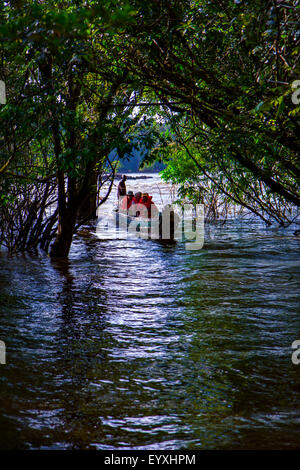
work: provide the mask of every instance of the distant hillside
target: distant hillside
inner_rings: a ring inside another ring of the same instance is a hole
[[[123,173],[135,173],[139,172],[146,173],[153,173],[153,172],[157,173],[165,168],[166,166],[165,164],[157,162],[152,165],[151,167],[147,167],[142,169],[139,168],[143,158],[143,154],[137,150],[133,149],[131,155],[125,158],[120,161],[120,167],[118,168],[118,172]]]

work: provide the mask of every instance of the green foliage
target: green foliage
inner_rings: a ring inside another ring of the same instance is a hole
[[[10,192],[15,195],[18,184],[30,187],[38,182],[48,182],[57,177],[60,219],[72,208],[72,213],[79,209],[80,203],[95,190],[91,178],[94,171],[116,171],[110,160],[111,151],[121,161],[139,153],[144,155],[142,166],[150,166],[156,161],[168,164],[162,176],[182,184],[182,193],[196,200],[206,183],[214,186],[217,192],[256,212],[285,223],[290,205],[300,205],[299,183],[300,169],[299,105],[292,102],[292,83],[299,78],[299,32],[298,28],[299,0],[293,0],[288,3],[259,0],[249,2],[206,0],[129,0],[53,1],[15,0],[1,4],[0,40],[1,64],[0,79],[5,81],[7,92],[7,104],[0,107],[0,182],[3,199],[8,206]]]
[[[214,170],[221,175],[229,167],[234,175],[242,174],[243,187],[239,190],[247,194],[249,186],[254,198],[256,190],[255,182],[260,181],[265,190],[259,195],[268,202],[268,194],[274,194],[291,204],[300,205],[299,181],[300,175],[299,158],[300,148],[299,119],[299,107],[292,102],[292,82],[299,78],[299,33],[297,26],[300,5],[298,0],[292,1],[288,6],[284,3],[259,0],[252,2],[195,1],[184,0],[168,2],[133,2],[140,12],[135,28],[134,53],[130,55],[131,72],[139,75],[144,83],[155,91],[157,98],[165,104],[158,111],[178,143],[187,145],[194,158],[204,155],[205,162],[198,171],[202,173],[213,160]],[[159,150],[151,155],[158,156],[167,152],[165,146],[161,145]],[[173,159],[173,147],[171,142],[168,159]],[[129,26],[128,31],[133,34],[133,28]],[[184,173],[186,168],[184,164],[181,169]]]

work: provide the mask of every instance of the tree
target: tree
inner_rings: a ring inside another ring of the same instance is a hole
[[[299,106],[292,102],[292,85],[299,76],[299,35],[295,26],[299,17],[299,1],[290,2],[257,0],[253,2],[173,0],[169,2],[151,1],[146,3],[138,1],[132,2],[139,12],[134,29],[129,25],[128,30],[132,37],[131,42],[127,47],[127,64],[132,74],[138,74],[145,87],[154,91],[157,98],[174,114],[184,118],[190,130],[191,145],[189,151],[202,146],[210,149],[210,158],[217,167],[220,173],[224,172],[224,166],[243,172],[244,182],[240,190],[245,191],[254,179],[260,181],[267,191],[296,206],[300,206],[299,179],[300,174],[299,159],[300,142],[299,125]]]
[[[13,232],[20,242],[14,245],[25,249],[41,242],[48,250],[50,241],[56,237],[50,249],[51,256],[68,257],[73,234],[80,223],[95,212],[95,198],[99,174],[109,171],[113,180],[115,170],[108,156],[115,149],[120,158],[131,153],[133,148],[150,150],[159,137],[172,148],[174,139],[200,173],[228,197],[234,198],[260,214],[265,213],[285,224],[289,205],[300,205],[299,182],[299,105],[292,99],[292,85],[299,77],[299,36],[295,26],[298,20],[299,0],[293,0],[288,5],[280,0],[246,2],[214,0],[155,0],[89,1],[19,0],[1,4],[1,79],[6,83],[8,103],[1,107],[0,175],[2,191],[1,204],[8,218],[5,227],[12,227],[10,203],[17,208],[26,207],[24,211],[26,230],[18,234],[18,227]],[[57,194],[57,205],[50,219],[47,214],[48,202]],[[33,193],[35,204],[30,204]]]
[[[123,107],[119,113],[115,113],[115,106],[128,101],[128,92],[125,68],[115,68],[113,57],[109,52],[110,36],[120,23],[130,21],[131,11],[126,2],[90,2],[88,7],[85,2],[51,1],[41,3],[23,1],[24,11],[6,4],[1,11],[6,21],[0,29],[0,34],[7,44],[2,48],[3,66],[2,75],[7,85],[9,105],[2,109],[3,147],[2,157],[6,180],[12,165],[18,166],[17,176],[27,182],[33,165],[37,167],[36,176],[51,180],[55,174],[57,187],[57,232],[55,224],[56,220],[52,219],[54,230],[47,231],[49,237],[57,233],[49,254],[54,257],[67,257],[74,232],[82,221],[92,215],[81,210],[96,193],[98,176],[110,167],[112,180],[114,176],[114,169],[108,158],[109,153],[116,148],[121,156],[132,147],[129,137],[137,121],[137,117],[130,117],[132,108]],[[22,247],[27,247],[28,238],[25,232]],[[34,153],[33,160],[28,159],[28,153]],[[39,242],[46,235],[40,231]],[[21,162],[25,164],[20,172]],[[33,221],[35,217],[31,216],[29,220]],[[24,168],[27,162],[29,169]]]

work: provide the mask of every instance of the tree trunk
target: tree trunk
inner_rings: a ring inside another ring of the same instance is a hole
[[[77,208],[73,207],[66,209],[64,214],[61,216],[59,216],[59,221],[58,232],[55,240],[52,246],[51,245],[50,256],[52,258],[68,258],[73,236],[75,225],[76,224]]]
[[[78,213],[78,219],[80,220],[87,219],[85,220],[92,219],[97,219],[97,201],[98,185],[97,187],[98,180],[98,176],[97,171],[93,170],[90,175],[88,185],[91,189],[88,194],[83,201],[79,208]]]

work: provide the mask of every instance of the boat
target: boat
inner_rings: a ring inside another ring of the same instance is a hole
[[[170,225],[170,229],[166,230],[167,234],[164,238],[162,235],[162,231],[163,211],[159,211],[155,217],[149,218],[141,217],[137,216],[129,215],[127,211],[123,211],[115,208],[113,212],[115,220],[115,224],[118,229],[122,228],[126,230],[139,233],[139,237],[158,240],[174,240],[174,233],[179,222],[178,216],[174,215],[174,211],[170,211],[170,217],[169,221]]]
[[[122,211],[116,208],[114,211],[116,222],[117,229],[122,227],[127,228],[131,225],[129,224],[135,225],[137,229],[136,231],[140,231],[142,229],[149,229],[158,227],[160,218],[161,218],[162,214],[160,211],[156,217],[152,218],[148,218],[129,215],[127,211]]]

